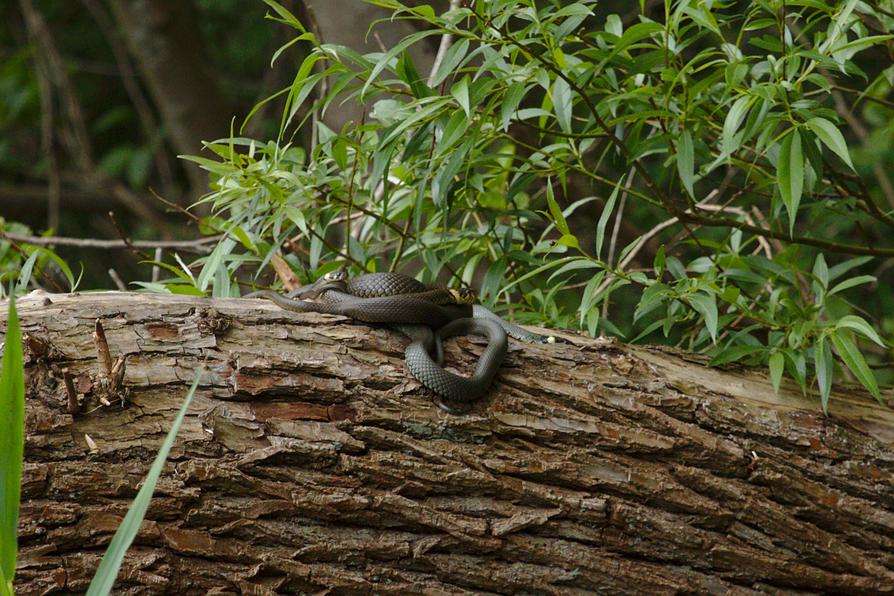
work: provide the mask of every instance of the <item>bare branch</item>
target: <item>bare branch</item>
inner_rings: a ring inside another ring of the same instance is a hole
[[[11,240],[18,243],[45,246],[51,245],[60,246],[69,246],[85,248],[101,248],[106,249],[127,248],[127,244],[122,240],[110,240],[53,236],[40,237],[0,232],[0,238]],[[159,241],[133,240],[129,242],[137,248],[157,249],[155,248],[185,250],[200,253],[211,253],[210,245],[216,244],[223,236],[216,235],[192,240],[170,241]]]
[[[453,37],[452,33],[446,33],[441,36],[438,50],[431,68],[429,76],[427,80],[427,84],[430,88],[433,84],[435,74],[443,60],[444,56],[452,43]],[[457,9],[459,5],[459,0],[450,0],[448,11]]]

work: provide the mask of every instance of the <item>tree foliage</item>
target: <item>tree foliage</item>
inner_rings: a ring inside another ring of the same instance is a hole
[[[877,279],[862,272],[871,258],[891,256],[882,234],[892,222],[890,207],[868,191],[861,174],[868,160],[853,162],[834,103],[843,91],[861,85],[860,103],[887,92],[892,69],[867,73],[854,59],[860,52],[889,50],[891,16],[856,0],[834,4],[811,2],[665,2],[662,14],[648,15],[642,2],[635,20],[609,15],[595,27],[594,1],[568,3],[474,2],[437,16],[430,7],[384,2],[398,18],[422,21],[420,30],[386,51],[363,55],[341,46],[320,43],[291,13],[271,0],[272,17],[297,29],[297,40],[314,45],[287,89],[279,139],[267,143],[239,137],[208,145],[219,159],[191,157],[216,176],[214,191],[207,196],[228,236],[205,262],[194,286],[233,295],[233,273],[248,261],[268,262],[275,249],[290,242],[308,278],[342,264],[359,271],[392,270],[410,262],[424,282],[447,275],[456,283],[476,285],[485,301],[508,307],[522,320],[656,339],[656,334],[711,355],[715,364],[737,361],[766,364],[777,388],[784,370],[805,390],[814,385],[825,405],[837,365],[879,397],[878,383],[857,342],[887,343],[847,297]],[[324,112],[347,93],[368,107],[363,120],[336,132],[316,122],[318,142],[309,152],[290,144],[286,134],[298,116]],[[453,41],[430,77],[418,72],[406,50],[412,44],[445,34]],[[612,243],[624,218],[653,226],[618,251]],[[652,238],[666,243],[646,261],[644,248]],[[575,216],[595,204],[602,209],[600,217]],[[840,241],[859,230],[864,242]]]

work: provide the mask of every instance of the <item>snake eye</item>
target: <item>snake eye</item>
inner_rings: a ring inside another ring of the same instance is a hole
[[[344,271],[340,270],[337,270],[326,273],[322,278],[326,281],[336,281],[345,279],[346,275]]]

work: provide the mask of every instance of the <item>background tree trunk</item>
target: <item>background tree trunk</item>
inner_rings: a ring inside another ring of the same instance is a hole
[[[396,46],[402,39],[418,30],[418,22],[392,18],[392,11],[374,4],[352,0],[305,0],[304,7],[311,20],[309,24],[324,43],[344,45],[360,53],[375,52],[384,52]],[[324,120],[329,127],[337,131],[350,121],[359,124],[363,118],[363,112],[369,110],[369,106],[365,107],[344,92],[332,105],[333,109],[327,110]],[[407,49],[418,71],[424,79],[431,70],[434,61],[436,49],[432,44],[416,43]],[[438,14],[446,10],[447,3],[443,1],[429,2]]]
[[[334,592],[665,593],[891,593],[894,589],[894,412],[854,392],[836,392],[829,417],[786,385],[776,397],[763,371],[706,369],[701,358],[570,335],[566,344],[547,346],[514,345],[491,393],[462,417],[440,412],[403,366],[404,337],[330,316],[289,314],[264,301],[105,293],[78,296],[33,296],[19,302],[26,337],[27,397],[26,465],[17,584],[21,594],[84,590],[166,432],[198,367],[205,366],[204,377],[139,536],[122,569],[116,593]],[[109,391],[90,335],[99,319],[113,357],[127,355],[124,390]],[[449,347],[447,359],[467,370],[481,345],[464,339]],[[86,394],[80,408],[71,402],[63,379],[67,374],[74,392]]]
[[[137,59],[137,64],[162,115],[178,153],[195,154],[202,150],[202,141],[209,141],[228,136],[232,111],[225,103],[203,41],[193,0],[112,0],[110,4],[119,27],[124,33],[130,50]],[[197,167],[190,167],[186,169],[190,177],[193,197],[188,202],[207,190],[207,175]]]

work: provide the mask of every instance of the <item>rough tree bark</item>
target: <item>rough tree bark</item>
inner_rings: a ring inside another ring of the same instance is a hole
[[[75,296],[30,297],[19,304],[26,337],[27,399],[26,463],[17,585],[21,594],[83,591],[201,364],[207,371],[140,533],[125,562],[115,593],[365,593],[806,593],[894,593],[894,413],[856,392],[836,391],[829,418],[787,385],[777,398],[762,371],[706,369],[701,358],[568,335],[566,344],[547,346],[514,345],[491,394],[462,417],[444,414],[404,369],[402,336],[331,316],[289,314],[263,301],[104,293]],[[122,387],[104,378],[91,335],[99,319],[112,356],[127,355]],[[448,358],[468,369],[481,345],[462,339],[448,349]]]

